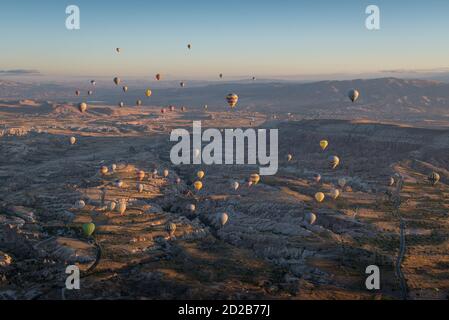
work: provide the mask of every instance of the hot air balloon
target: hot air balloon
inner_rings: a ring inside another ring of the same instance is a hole
[[[96,85],[96,81],[95,80],[91,80],[90,82],[94,87]]]
[[[251,182],[255,185],[257,185],[259,183],[260,179],[260,175],[258,174],[251,174],[250,179]]]
[[[161,75],[158,73],[158,75],[157,73],[155,77],[156,79],[157,80],[159,81],[161,79]]]
[[[340,161],[340,159],[336,156],[332,156],[329,158],[329,162],[332,169],[334,169],[339,165]]]
[[[101,174],[106,175],[108,172],[108,167],[106,166],[102,166],[100,170]]]
[[[152,173],[154,175],[152,176],[157,176],[158,173],[157,169],[153,169]]]
[[[188,44],[187,47],[190,51],[191,48],[191,44]]]
[[[196,147],[193,151],[193,154],[195,159],[199,157],[200,155],[200,150],[197,148]]]
[[[139,181],[142,181],[145,177],[145,171],[141,170],[137,173],[137,177]]]
[[[237,105],[239,97],[236,94],[232,93],[231,93],[226,96],[226,98],[227,102],[230,107],[233,108]]]
[[[117,85],[119,85],[121,81],[120,78],[116,77],[113,79],[113,82]]]
[[[201,181],[195,181],[194,183],[194,187],[196,191],[200,191],[203,187],[203,185]]]
[[[79,96],[80,95],[80,91],[78,90],[75,92],[76,96]]]
[[[119,53],[120,53],[121,49],[120,48],[116,48],[116,52]]]
[[[357,90],[353,89],[352,89],[348,92],[348,96],[352,102],[355,102],[359,97],[359,92]]]
[[[162,114],[164,114],[166,110],[164,109],[166,108],[162,108],[161,111]]]
[[[82,200],[78,200],[77,202],[76,200],[75,207],[75,208],[79,210],[83,209],[86,205],[84,201]]]
[[[124,103],[122,102],[120,102],[119,105],[120,108],[123,108],[124,107]]]
[[[179,184],[181,183],[181,178],[177,177],[176,179],[176,183]]]
[[[393,186],[395,184],[395,180],[394,177],[389,177],[388,181],[388,185],[391,186]]]
[[[173,112],[175,111],[175,106],[171,105],[169,108],[170,111]]]
[[[169,172],[166,168],[163,172],[164,179],[165,178],[167,178],[169,174]]]
[[[223,213],[218,216],[218,220],[219,224],[223,227],[228,221],[228,217],[229,218],[227,213]]]
[[[140,183],[137,184],[137,189],[139,193],[142,193],[144,190],[144,185]]]
[[[223,78],[223,74],[221,72],[219,75],[220,78]]]
[[[110,201],[108,204],[108,210],[110,211],[114,211],[117,205],[118,204],[114,201]]]
[[[184,82],[180,82],[180,86],[183,87],[185,86],[185,83]]]
[[[123,182],[122,180],[116,180],[115,184],[117,188],[122,188],[124,183]]]
[[[70,144],[73,145],[76,143],[76,138],[72,136],[71,138],[70,136]]]
[[[322,203],[325,198],[325,197],[324,193],[320,192],[319,192],[315,194],[315,198],[317,202]]]
[[[117,165],[116,164],[112,164],[111,167],[112,171],[115,172],[117,168]]]
[[[186,107],[184,105],[182,108],[181,106],[181,111],[184,112],[186,111]]]
[[[84,235],[87,237],[89,237],[94,233],[95,229],[95,224],[93,223],[84,223],[82,227]]]
[[[194,211],[195,213],[196,208],[197,207],[193,204],[189,204],[187,207],[188,210],[193,213]]]
[[[128,87],[127,86],[123,86],[122,89],[125,93],[128,91]]]
[[[290,162],[293,158],[294,157],[290,154],[288,154],[287,157],[287,161]]]
[[[141,106],[142,105],[142,101],[140,99],[136,101],[136,106]]]
[[[339,186],[342,188],[344,188],[346,184],[346,179],[342,178],[341,177],[338,181]]]
[[[89,90],[88,93],[88,95],[92,95],[93,93],[93,91]]]
[[[80,112],[83,113],[87,110],[87,104],[83,102],[81,103],[80,103],[78,107]]]
[[[197,177],[201,180],[205,175],[204,171],[198,171],[197,173]]]
[[[322,177],[321,176],[321,175],[317,173],[318,174],[314,174],[314,179],[316,183],[319,183],[320,182]]]
[[[172,223],[170,223],[166,225],[166,230],[170,237],[173,236],[176,230],[176,224]]]
[[[335,200],[340,196],[340,191],[338,189],[334,188],[333,188],[330,193],[331,197]]]
[[[305,216],[305,220],[308,224],[313,225],[316,221],[317,217],[314,213],[308,212]]]
[[[327,140],[321,140],[320,143],[320,147],[321,147],[323,151],[327,148],[329,143],[328,142]]]
[[[433,185],[437,185],[440,180],[440,175],[438,173],[434,172],[432,172],[428,177],[428,181]]]
[[[233,181],[232,187],[235,191],[239,188],[240,184],[239,186],[239,182],[235,181],[234,183]]]
[[[148,88],[145,93],[146,96],[149,97],[152,95],[152,91]]]
[[[122,215],[126,212],[127,207],[126,202],[127,201],[122,200],[118,202],[117,210],[121,216]]]
[[[204,110],[207,110],[208,109],[208,105],[204,105]]]

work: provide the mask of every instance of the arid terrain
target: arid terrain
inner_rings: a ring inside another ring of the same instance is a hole
[[[107,90],[88,101],[88,111],[81,114],[76,106],[82,99],[64,87],[34,88],[28,96],[18,84],[0,82],[0,299],[404,299],[449,299],[449,85],[416,80],[381,79],[355,82],[322,82],[315,84],[228,84],[211,88],[160,89],[165,93],[147,100],[142,107],[131,106],[133,99],[128,98],[127,106],[118,108],[119,97],[111,96]],[[273,176],[262,176],[257,186],[246,183],[251,174],[258,172],[258,165],[173,165],[170,160],[170,131],[175,128],[191,129],[193,120],[201,120],[204,128],[279,128],[279,172]],[[381,290],[368,291],[365,286],[365,268],[370,265],[378,265],[381,272]],[[81,290],[65,290],[66,266],[81,266]],[[225,108],[224,96],[239,87],[241,99],[235,111]],[[362,99],[354,104],[345,100],[346,91],[352,87],[361,88]],[[81,226],[93,221],[97,227],[92,238],[84,237]],[[198,170],[204,170],[203,189],[198,192],[192,186]],[[124,215],[110,208],[111,201],[127,203]],[[329,169],[328,156],[338,155],[342,161],[335,170]],[[442,179],[435,187],[426,178],[432,172],[438,172]],[[229,221],[222,227],[218,222],[217,215],[226,212]],[[334,187],[342,192],[336,201],[328,195]],[[321,190],[327,197],[318,204],[313,196]],[[401,177],[402,189],[397,180],[392,187],[388,183],[391,176]],[[318,217],[313,225],[305,218],[312,212]],[[162,114],[160,110],[171,103],[177,108]],[[319,147],[322,139],[329,140],[329,147],[324,151]],[[171,236],[166,229],[171,222],[177,226]],[[138,181],[137,172],[145,171],[144,180]],[[80,199],[86,203],[82,209],[75,205]],[[101,166],[108,166],[108,173],[100,173]],[[73,135],[77,141],[72,146],[68,140]],[[342,188],[337,182],[343,178],[347,182]],[[236,180],[241,186],[236,190],[231,186]],[[318,183],[313,178],[318,172],[322,178]],[[137,183],[144,185],[140,193]],[[196,211],[188,210],[193,203]]]

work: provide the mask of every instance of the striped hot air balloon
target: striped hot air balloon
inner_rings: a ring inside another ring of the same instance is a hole
[[[236,94],[232,93],[231,93],[226,96],[226,98],[227,102],[230,107],[233,108],[237,105],[239,97]]]

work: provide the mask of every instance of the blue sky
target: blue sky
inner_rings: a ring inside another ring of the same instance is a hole
[[[110,1],[88,0],[54,1],[4,1],[0,2],[0,70],[22,69],[37,70],[45,75],[66,76],[111,76],[116,75],[137,77],[152,76],[160,71],[168,79],[213,79],[220,73],[236,78],[255,75],[259,77],[293,77],[305,75],[344,73],[356,74],[392,70],[436,69],[449,67],[449,0],[371,0],[317,0],[311,1],[291,0],[267,1],[263,0],[217,1],[212,0]],[[368,31],[365,27],[365,7],[370,4],[379,5],[381,14],[381,31]],[[79,5],[81,13],[81,30],[71,32],[65,28],[66,5]],[[124,51],[119,55],[113,51],[119,46]],[[192,43],[193,49],[188,52],[187,43]]]

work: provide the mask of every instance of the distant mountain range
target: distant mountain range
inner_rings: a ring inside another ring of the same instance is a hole
[[[226,108],[225,96],[229,93],[233,92],[239,95],[238,109],[276,113],[295,113],[310,117],[326,117],[341,118],[364,117],[372,119],[449,119],[449,84],[430,80],[415,80],[392,78],[380,78],[380,79],[337,81],[324,81],[308,83],[255,81],[202,83],[196,82],[190,86],[188,82],[186,88],[153,88],[153,95],[148,99],[144,94],[146,88],[143,83],[140,87],[130,87],[128,92],[124,93],[121,88],[113,85],[94,88],[93,96],[87,96],[88,85],[83,89],[80,97],[75,97],[75,92],[78,88],[60,84],[28,84],[0,80],[0,99],[26,99],[49,100],[61,103],[75,103],[86,100],[92,103],[96,101],[114,105],[121,101],[128,105],[134,105],[137,99],[141,99],[144,105],[166,105],[187,106],[191,108],[202,108],[206,103],[211,111]],[[352,87],[360,91],[360,99],[354,104],[349,101],[346,94]]]

